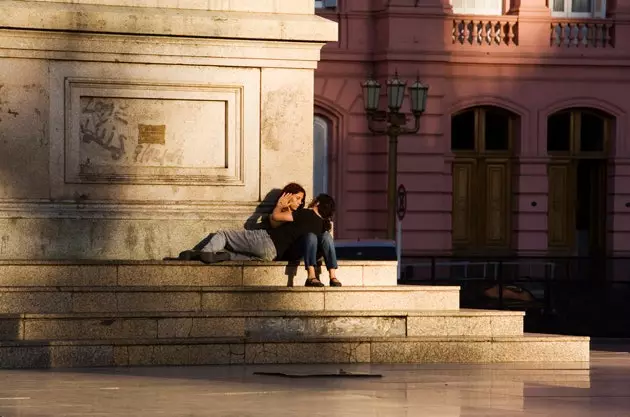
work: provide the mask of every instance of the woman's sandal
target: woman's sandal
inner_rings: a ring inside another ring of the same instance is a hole
[[[306,283],[305,281],[305,286],[310,287],[324,287],[324,284],[317,278],[307,278]]]
[[[333,287],[341,287],[342,285],[342,283],[336,278],[331,278],[330,281],[330,286]]]

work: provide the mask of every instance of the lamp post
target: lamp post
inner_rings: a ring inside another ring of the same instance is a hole
[[[397,161],[397,154],[398,136],[405,134],[413,134],[418,132],[420,125],[420,117],[425,110],[428,90],[428,86],[422,84],[418,79],[408,88],[411,101],[411,111],[415,121],[413,127],[407,127],[407,114],[399,112],[404,100],[406,81],[401,81],[396,73],[393,79],[387,81],[388,110],[378,110],[381,85],[375,79],[370,79],[362,83],[365,110],[368,121],[369,130],[373,133],[381,135],[387,135],[389,139],[388,160],[388,185],[387,192],[388,198],[387,239],[395,239],[396,221]]]

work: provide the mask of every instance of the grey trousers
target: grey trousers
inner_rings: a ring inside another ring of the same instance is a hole
[[[236,260],[250,259],[254,257],[262,259],[266,261],[271,261],[275,259],[277,255],[275,246],[266,230],[220,230],[214,235],[202,250],[208,252],[217,252],[226,250],[230,252],[231,259]]]

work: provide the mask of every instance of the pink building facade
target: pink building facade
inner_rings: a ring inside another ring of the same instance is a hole
[[[624,254],[630,251],[630,148],[628,118],[630,110],[630,0],[532,0],[396,0],[339,0],[319,3],[318,15],[339,22],[339,41],[325,46],[315,79],[315,190],[331,192],[340,203],[335,233],[342,239],[385,237],[388,138],[369,133],[360,84],[371,75],[383,85],[396,72],[410,84],[417,78],[430,86],[426,110],[421,119],[420,133],[399,137],[398,180],[408,191],[408,212],[403,224],[403,256],[439,253],[594,254]]]

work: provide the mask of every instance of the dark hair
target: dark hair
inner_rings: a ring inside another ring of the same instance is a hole
[[[278,196],[278,200],[284,193],[295,194],[303,193],[304,197],[303,196],[302,202],[299,207],[299,209],[304,208],[306,199],[306,192],[304,188],[299,184],[294,182],[287,184],[282,190],[279,197]]]
[[[317,204],[317,209],[320,215],[324,220],[324,226],[326,231],[330,231],[332,227],[332,218],[335,212],[336,206],[334,199],[330,195],[322,193],[315,198],[311,204],[311,206]]]

